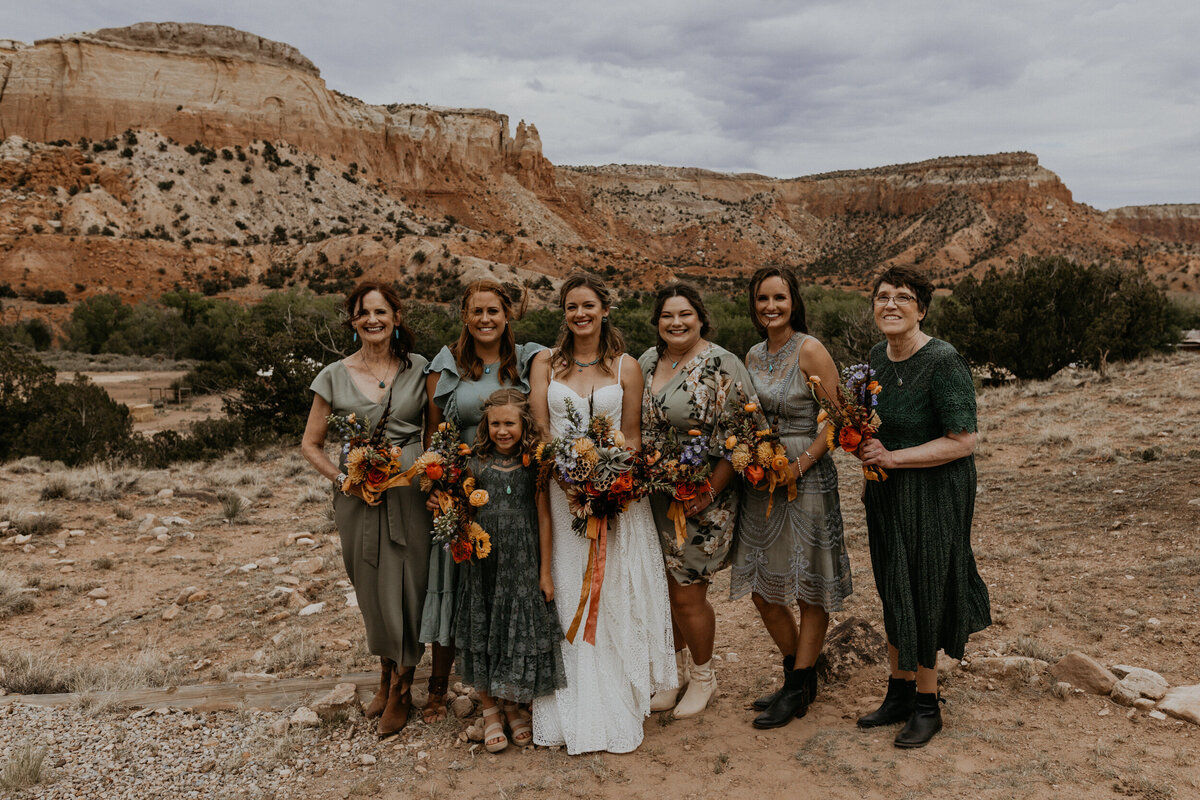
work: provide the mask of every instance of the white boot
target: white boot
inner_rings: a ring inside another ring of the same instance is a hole
[[[705,664],[693,664],[690,669],[690,681],[686,691],[675,707],[673,716],[677,719],[684,719],[698,715],[705,709],[717,690],[717,685],[712,658]]]
[[[677,669],[677,687],[652,694],[650,704],[650,711],[655,712],[670,710],[675,707],[679,694],[688,685],[691,663],[690,652],[685,648],[675,652],[675,657]]]

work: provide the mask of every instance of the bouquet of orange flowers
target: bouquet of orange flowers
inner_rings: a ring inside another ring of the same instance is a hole
[[[473,556],[478,559],[486,558],[491,552],[490,536],[473,518],[473,509],[485,505],[490,498],[485,490],[475,488],[475,480],[467,471],[471,448],[463,442],[457,425],[452,421],[441,422],[431,437],[430,446],[414,463],[412,470],[419,478],[421,491],[434,493],[438,504],[434,514],[433,542],[449,549],[455,563],[464,562]]]
[[[623,434],[606,415],[590,416],[585,423],[569,398],[567,404],[568,429],[565,435],[539,445],[536,455],[543,484],[551,477],[557,479],[566,494],[573,518],[571,527],[575,533],[592,540],[580,598],[574,620],[565,635],[573,643],[586,607],[588,611],[583,640],[595,645],[599,597],[605,570],[607,529],[609,522],[645,493],[644,488],[634,477],[640,467],[638,455],[626,447]]]
[[[831,451],[840,446],[845,452],[856,453],[864,440],[872,438],[881,426],[881,421],[875,409],[881,387],[874,379],[876,373],[868,364],[856,364],[843,369],[841,375],[842,381],[837,388],[839,402],[834,402],[818,376],[809,376],[808,383],[814,398],[821,407],[817,423],[830,422],[827,432],[827,443]],[[875,465],[864,465],[862,469],[866,479],[872,481],[882,481],[888,478],[886,471]]]
[[[725,425],[727,435],[723,444],[726,458],[730,461],[735,472],[742,475],[754,488],[764,487],[769,493],[767,515],[771,513],[774,491],[779,486],[786,486],[789,502],[795,500],[797,493],[796,481],[791,477],[786,450],[780,441],[778,434],[771,430],[757,404],[749,400],[739,385],[740,400],[735,411],[728,416]]]
[[[342,452],[347,476],[339,487],[344,494],[360,498],[370,506],[379,505],[383,493],[391,487],[411,485],[411,472],[401,469],[401,447],[386,444],[385,438],[386,414],[373,429],[368,420],[362,420],[353,413],[347,415],[329,415],[326,421],[331,430],[343,438]]]
[[[677,546],[683,546],[686,536],[686,516],[684,504],[703,493],[712,491],[710,480],[712,469],[708,456],[710,439],[697,429],[687,431],[688,440],[683,442],[678,432],[667,420],[660,401],[647,392],[643,407],[644,461],[648,469],[644,486],[648,492],[659,492],[672,495],[667,516],[674,522]]]

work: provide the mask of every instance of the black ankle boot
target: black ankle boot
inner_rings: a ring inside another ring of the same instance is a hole
[[[784,686],[777,694],[775,699],[765,711],[753,720],[753,727],[760,729],[770,729],[784,726],[793,719],[803,717],[815,694],[815,668],[811,667],[786,672]]]
[[[782,691],[783,691],[782,688],[759,698],[752,702],[752,707],[756,710],[763,711],[767,709],[776,698]],[[789,655],[784,657],[783,664],[785,679],[787,674],[794,669],[795,662],[794,655]]]
[[[882,703],[877,710],[858,719],[856,724],[862,728],[870,728],[904,722],[908,720],[913,714],[916,690],[916,681],[889,677],[887,693]]]
[[[895,738],[894,745],[900,748],[917,748],[925,746],[943,726],[939,705],[941,698],[937,693],[926,693],[916,692],[915,697],[915,707],[912,715]]]

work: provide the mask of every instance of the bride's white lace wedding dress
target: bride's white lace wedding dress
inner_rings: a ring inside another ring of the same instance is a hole
[[[570,754],[595,751],[630,752],[640,745],[652,693],[676,685],[676,672],[664,565],[652,514],[646,499],[632,504],[608,529],[606,568],[600,597],[595,646],[585,643],[581,626],[573,644],[563,639],[562,650],[568,687],[534,700],[532,710],[535,742],[540,745],[565,745]],[[568,630],[575,613],[588,558],[589,540],[574,533],[565,492],[553,483],[550,492],[553,527],[552,574],[555,586],[556,605],[563,631]],[[548,390],[551,436],[562,436],[568,427],[566,399],[570,398],[580,416],[588,415],[588,401],[560,382],[551,380]],[[596,389],[591,396],[593,414],[606,414],[619,426],[623,392],[619,383]]]

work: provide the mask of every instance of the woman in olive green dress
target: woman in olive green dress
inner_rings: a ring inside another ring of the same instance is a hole
[[[533,356],[545,347],[535,343],[516,345],[511,323],[520,318],[524,306],[515,308],[503,286],[493,280],[480,280],[469,284],[462,294],[460,311],[463,325],[459,338],[453,345],[443,346],[426,369],[426,386],[429,399],[427,432],[434,430],[443,419],[451,419],[458,425],[463,442],[473,446],[486,399],[502,387],[513,387],[529,394],[529,368]],[[455,656],[452,634],[459,568],[445,548],[435,547],[430,552],[429,580],[421,625],[421,641],[432,644],[432,669],[429,681],[429,699],[422,718],[430,724],[446,717],[445,697],[450,669]],[[431,497],[426,504],[431,508],[435,502]]]
[[[754,396],[750,377],[739,357],[705,339],[711,321],[697,289],[687,284],[672,284],[659,291],[652,316],[657,327],[658,343],[638,359],[646,379],[642,432],[650,446],[671,427],[685,444],[698,438],[687,433],[694,429],[707,439],[701,456],[712,464],[711,489],[685,502],[686,530],[683,544],[678,543],[675,522],[667,516],[672,497],[656,493],[650,499],[666,565],[680,687],[687,686],[682,698],[677,698],[678,688],[655,694],[650,710],[674,709],[674,717],[685,718],[702,713],[717,688],[711,660],[715,635],[715,613],[706,595],[714,573],[728,566],[739,504],[738,489],[731,463],[723,457],[726,418],[741,399]]]
[[[889,474],[885,482],[867,482],[864,496],[873,572],[882,604],[891,672],[887,694],[880,708],[858,720],[858,726],[867,728],[905,721],[895,740],[896,747],[923,747],[942,727],[937,684],[937,654],[940,649],[955,658],[962,658],[968,637],[991,623],[987,588],[978,573],[970,542],[977,474],[973,456],[977,428],[975,390],[968,366],[952,346],[921,331],[934,288],[924,273],[909,267],[892,267],[877,277],[872,293],[876,324],[888,340],[873,347],[869,360],[881,389],[877,410],[883,423],[875,438],[865,440],[858,451],[864,464],[880,466]]]
[[[425,652],[418,633],[426,588],[432,519],[417,486],[388,489],[375,507],[337,490],[344,478],[345,452],[335,466],[325,453],[328,416],[355,414],[374,428],[386,412],[386,441],[403,449],[402,463],[408,467],[422,451],[421,437],[427,401],[424,374],[426,359],[409,351],[414,339],[401,320],[399,295],[387,284],[363,283],[346,300],[348,322],[361,346],[355,353],[324,368],[313,381],[314,398],[301,446],[304,457],[334,485],[334,516],[341,540],[343,561],[355,591],[366,630],[368,650],[381,658],[381,685],[366,710],[367,717],[379,717],[378,732],[382,737],[397,732],[406,724],[411,703],[410,689],[414,670]]]

